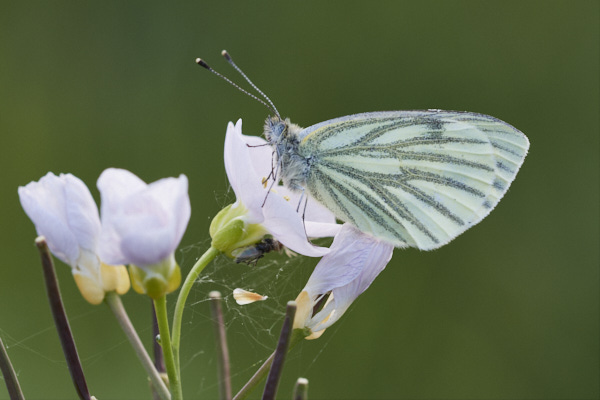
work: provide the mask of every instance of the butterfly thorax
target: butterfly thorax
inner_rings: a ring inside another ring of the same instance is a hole
[[[310,168],[310,159],[299,154],[299,143],[300,145],[299,133],[304,129],[293,123],[288,119],[283,120],[276,116],[266,118],[264,129],[264,134],[267,140],[274,150],[277,164],[277,177],[281,179],[286,187],[292,190],[299,191],[303,191],[306,186],[306,181]]]

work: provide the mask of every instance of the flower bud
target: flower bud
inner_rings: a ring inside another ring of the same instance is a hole
[[[212,247],[233,258],[232,252],[239,248],[244,247],[258,243],[268,232],[261,224],[247,224],[247,209],[241,204],[234,204],[226,207],[216,215],[211,224],[209,231],[212,238]]]

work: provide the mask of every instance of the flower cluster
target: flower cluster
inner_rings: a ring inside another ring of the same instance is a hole
[[[155,298],[176,289],[179,285],[180,273],[173,254],[183,235],[190,216],[190,204],[187,192],[187,178],[183,175],[178,178],[166,178],[148,185],[128,171],[110,168],[103,172],[98,181],[102,202],[101,219],[90,191],[80,179],[70,174],[56,175],[49,173],[37,182],[32,182],[18,190],[22,206],[36,227],[37,233],[45,237],[53,254],[71,267],[76,282],[84,298],[92,304],[98,304],[102,302],[107,292],[114,291],[122,295],[129,290],[130,282],[124,264],[129,264],[134,289]]]
[[[312,199],[291,191],[284,186],[267,184],[275,175],[271,150],[264,139],[242,135],[241,120],[234,124],[228,123],[224,154],[226,172],[237,200],[217,214],[210,225],[211,246],[190,270],[181,286],[174,311],[171,338],[165,295],[176,290],[181,284],[181,270],[173,255],[185,232],[191,213],[187,176],[163,179],[147,184],[129,171],[112,168],[103,171],[97,182],[101,201],[100,214],[88,188],[80,179],[70,174],[55,175],[51,173],[18,189],[21,204],[35,226],[38,234],[44,237],[45,261],[50,259],[47,249],[70,267],[76,283],[84,298],[92,304],[107,303],[128,337],[160,398],[164,400],[181,400],[182,392],[179,365],[179,354],[183,309],[192,286],[204,268],[219,253],[239,260],[252,263],[269,251],[285,248],[302,255],[322,258],[296,300],[297,311],[293,320],[290,316],[286,322],[297,338],[315,339],[340,318],[354,301],[386,266],[392,255],[393,246],[360,231],[348,224],[340,225],[332,213]],[[124,310],[119,296],[127,292],[130,286],[153,299],[169,383],[169,389],[147,354]],[[265,300],[269,297],[238,288],[232,293],[239,305]],[[63,343],[72,341],[68,326],[61,323],[67,318],[56,318],[64,312],[58,302],[51,302]],[[330,248],[313,245],[309,238],[335,237]],[[78,358],[73,344],[63,345],[68,361]],[[87,388],[74,378],[79,391],[87,392]]]
[[[146,294],[155,299],[173,291],[179,286],[181,278],[180,268],[175,261],[174,252],[183,236],[191,214],[187,179],[183,174],[178,178],[167,178],[147,184],[129,171],[111,168],[102,172],[97,184],[101,197],[101,219],[89,190],[81,180],[70,174],[55,175],[50,172],[40,180],[19,188],[19,194],[23,207],[36,226],[38,234],[46,237],[51,251],[71,268],[76,282],[85,299],[94,304],[101,303],[106,292],[126,293],[130,285],[124,265],[129,265],[132,285],[137,292]],[[300,195],[282,186],[266,187],[266,178],[272,171],[272,152],[264,139],[242,134],[242,123],[240,119],[236,124],[229,123],[226,134],[224,156],[226,171],[237,201],[224,209],[213,219],[210,229],[214,248],[231,257],[237,250],[253,245],[269,235],[288,248],[302,255],[322,258],[297,300],[299,309],[294,326],[308,328],[314,333],[309,338],[317,337],[341,316],[356,297],[365,290],[390,259],[393,247],[347,225],[338,225],[332,213],[310,198],[300,213]],[[336,236],[330,249],[313,245],[306,237],[314,238]],[[315,313],[315,306],[325,301],[322,309]]]

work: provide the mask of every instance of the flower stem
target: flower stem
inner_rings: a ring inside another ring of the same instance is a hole
[[[161,345],[163,350],[170,388],[173,400],[182,400],[182,392],[181,383],[178,370],[175,363],[169,328],[166,301],[166,295],[154,300],[156,314],[159,327]]]
[[[157,339],[160,334],[154,304],[151,300],[152,312],[152,341],[153,345],[154,365],[158,372],[162,374],[166,373],[166,369],[164,360],[164,356],[160,344]]]
[[[192,268],[188,274],[182,286],[176,303],[173,321],[173,349],[175,362],[177,366],[177,372],[179,377],[179,359],[180,341],[182,320],[185,303],[193,285],[201,272],[219,253],[219,251],[212,247],[204,253]]]
[[[154,365],[157,371],[163,380],[167,379],[166,369],[164,361],[164,357],[161,346],[157,339],[160,335],[155,311],[154,302],[150,301],[151,306],[152,326],[152,341],[153,347]],[[156,389],[152,387],[153,400],[160,400],[160,395]]]
[[[40,254],[47,294],[54,320],[72,380],[75,386],[78,396],[82,400],[90,400],[91,398],[76,347],[70,326],[62,300],[53,262],[46,240],[42,235],[34,240]]]
[[[301,377],[297,379],[294,389],[292,400],[307,400],[308,398],[308,380],[305,378]]]
[[[233,398],[233,400],[241,400],[245,399],[256,386],[264,379],[268,372],[275,356],[275,352],[274,351],[261,366],[244,386]]]
[[[105,301],[113,313],[126,336],[147,373],[152,383],[153,387],[158,393],[163,400],[170,400],[171,396],[167,387],[153,364],[127,314],[120,297],[116,292],[108,292],[105,297]]]
[[[22,392],[18,379],[11,362],[3,342],[0,337],[0,369],[2,372],[7,389],[9,395],[11,400],[24,400],[25,398]]]
[[[232,395],[231,383],[230,364],[229,353],[226,336],[224,319],[222,311],[222,297],[220,292],[217,291],[213,291],[209,293],[211,311],[218,352],[218,380],[220,388],[220,400],[232,400]]]
[[[287,304],[285,318],[282,327],[277,347],[275,351],[272,364],[269,373],[263,394],[262,400],[274,400],[276,395],[286,356],[289,347],[293,323],[297,308],[296,301],[289,301]]]
[[[269,372],[269,370],[275,358],[277,350],[269,356],[269,357],[244,386],[233,398],[233,400],[241,400],[246,398],[251,392],[266,376]],[[303,329],[293,329],[290,340],[289,341],[288,352],[305,338],[310,335],[310,331]]]

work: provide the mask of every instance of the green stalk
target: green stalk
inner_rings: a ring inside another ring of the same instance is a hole
[[[178,370],[176,366],[173,353],[173,349],[170,336],[166,302],[166,295],[154,300],[157,319],[159,327],[160,339],[165,361],[167,372],[169,379],[169,384],[173,400],[182,400],[182,390]]]
[[[157,392],[162,400],[170,400],[171,396],[167,387],[152,362],[128,316],[120,297],[116,292],[108,292],[105,297],[105,301],[111,310],[129,341],[142,365],[146,371],[152,383],[154,388]]]
[[[179,377],[179,357],[181,329],[184,306],[193,285],[200,274],[203,270],[220,252],[211,246],[200,258],[195,264],[187,276],[182,286],[176,303],[173,321],[173,344],[174,359],[177,367],[177,372]]]

